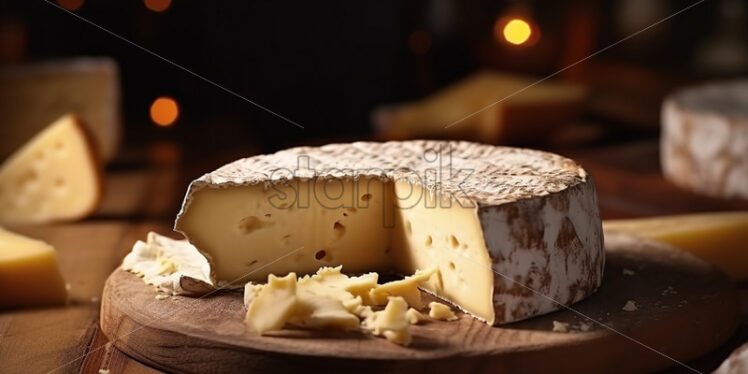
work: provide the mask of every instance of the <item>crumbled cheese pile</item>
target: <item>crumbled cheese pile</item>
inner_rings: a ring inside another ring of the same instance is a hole
[[[423,304],[418,286],[437,273],[437,269],[421,270],[401,280],[378,284],[378,273],[369,273],[356,277],[350,277],[341,272],[342,265],[334,268],[326,267],[320,268],[316,274],[299,278],[293,272],[281,278],[271,274],[266,284],[246,283],[244,301],[247,308],[246,323],[253,330],[261,334],[282,329],[286,324],[307,328],[327,328],[347,330],[362,330],[377,336],[381,336],[397,344],[408,345],[411,341],[410,326],[428,318],[419,311]],[[431,301],[428,314],[430,318],[451,321],[458,318],[448,305]]]

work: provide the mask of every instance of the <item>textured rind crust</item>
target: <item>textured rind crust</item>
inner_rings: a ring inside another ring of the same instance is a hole
[[[748,110],[743,109],[748,106],[748,80],[733,83],[708,85],[679,92],[666,99],[662,111],[661,163],[665,177],[680,187],[706,195],[725,198],[738,197],[748,200]],[[738,108],[729,108],[729,104],[719,102],[731,101],[744,102],[742,111]]]
[[[493,265],[495,324],[507,323],[554,311],[591,295],[601,284],[605,259],[602,229],[593,182],[584,170],[572,160],[550,153],[525,149],[492,146],[469,142],[416,140],[399,142],[361,142],[313,147],[300,147],[238,160],[202,176],[191,183],[175,223],[175,230],[187,236],[180,228],[180,219],[188,209],[193,195],[203,188],[222,188],[262,184],[266,187],[292,179],[377,177],[392,181],[407,180],[418,184],[435,194],[463,203],[474,203]],[[455,177],[428,178],[434,170]],[[444,162],[433,161],[439,153]],[[468,178],[459,173],[461,169],[470,174]]]
[[[602,230],[593,182],[589,176],[586,181],[570,187],[563,191],[518,201],[514,203],[480,208],[479,215],[485,239],[493,264],[495,325],[524,319],[553,311],[581,300],[595,292],[601,283],[605,259]]]

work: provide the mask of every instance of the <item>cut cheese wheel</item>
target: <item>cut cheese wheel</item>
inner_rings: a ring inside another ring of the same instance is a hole
[[[333,144],[318,148],[304,147],[239,160],[192,181],[174,227],[210,259],[217,281],[241,286],[245,281],[263,281],[271,274],[311,274],[321,266],[343,265],[347,272],[389,271],[412,275],[417,269],[437,269],[439,274],[420,286],[490,324],[507,323],[552,311],[592,294],[601,283],[604,262],[603,239],[594,186],[585,171],[572,160],[540,151],[490,146],[467,142],[409,141],[405,142]]]
[[[677,185],[695,192],[717,197],[729,198],[734,197],[748,199],[748,80],[706,85],[681,91],[667,98],[663,106],[662,117],[661,162],[665,177]]]
[[[66,286],[58,268],[56,253],[53,247],[42,241],[29,238],[0,228],[0,308],[9,307],[23,307],[60,304],[65,303],[67,296]]]
[[[30,139],[45,126],[66,113],[75,112],[82,118],[96,142],[100,157],[107,161],[112,159],[118,149],[121,129],[119,70],[115,61],[109,58],[77,58],[40,63],[28,66],[3,69],[0,73],[0,111],[3,115],[2,134],[0,141],[0,159],[5,158]]]
[[[639,236],[664,242],[685,250],[719,267],[731,276],[734,280],[743,281],[748,281],[748,251],[745,246],[748,241],[748,212],[722,212],[685,215],[616,220],[606,220],[603,224],[605,230],[626,232]]]
[[[79,119],[70,114],[55,121],[4,162],[0,167],[0,224],[8,225],[33,224],[82,218],[95,210],[102,195],[102,182],[99,164],[85,130]]]

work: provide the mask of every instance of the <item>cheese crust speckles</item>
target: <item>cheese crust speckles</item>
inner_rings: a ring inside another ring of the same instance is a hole
[[[215,281],[212,276],[210,266],[207,259],[192,245],[187,240],[177,240],[166,237],[150,231],[147,236],[146,242],[138,241],[134,244],[132,251],[123,259],[122,268],[141,276],[147,284],[151,284],[159,290],[174,295],[202,295],[215,289]]]
[[[672,95],[666,99],[662,109],[661,162],[665,177],[679,186],[703,194],[719,197],[735,197],[748,199],[748,109],[748,80],[742,80],[705,85],[684,90]]]
[[[219,281],[251,273],[244,281],[264,281],[268,274],[311,273],[321,266],[345,265],[347,271],[358,272],[394,270],[402,274],[411,274],[417,269],[438,268],[439,275],[420,285],[428,291],[491,325],[519,320],[552,311],[567,305],[592,294],[601,283],[604,264],[603,238],[594,186],[586,172],[572,160],[545,152],[454,141],[409,141],[403,142],[334,144],[321,147],[301,147],[239,160],[202,176],[191,183],[174,227],[210,257]],[[300,252],[274,262],[279,256],[301,247]],[[407,196],[415,196],[413,205]],[[319,191],[328,192],[321,199]]]

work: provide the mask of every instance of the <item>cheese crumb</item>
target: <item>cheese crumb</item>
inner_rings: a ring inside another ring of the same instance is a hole
[[[99,369],[98,373],[101,374],[110,374],[110,370],[108,369]]]
[[[421,321],[426,319],[426,316],[425,316],[417,310],[411,307],[406,313],[406,318],[410,324],[416,324]]]
[[[624,306],[622,308],[623,311],[632,312],[638,310],[638,308],[633,300],[628,300]]]
[[[553,327],[552,331],[555,332],[565,333],[569,332],[569,324],[567,323],[561,322],[554,320],[553,323]]]
[[[163,300],[169,298],[169,295],[165,294],[157,294],[155,297],[156,300]]]
[[[624,275],[634,275],[635,273],[634,271],[629,269],[623,268],[623,271],[622,271]]]
[[[591,329],[592,325],[587,323],[580,323],[579,325],[579,329],[582,331],[589,331]]]
[[[429,312],[429,317],[440,320],[452,321],[458,318],[448,305],[437,302],[432,302],[428,304],[430,309]]]

